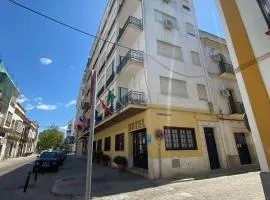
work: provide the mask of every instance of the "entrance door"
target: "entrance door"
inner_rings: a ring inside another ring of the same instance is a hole
[[[245,134],[243,133],[234,133],[235,137],[236,145],[238,150],[240,161],[242,165],[247,164],[251,164],[251,158],[249,153],[248,146],[246,141]]]
[[[134,167],[140,167],[138,168],[148,169],[148,160],[147,143],[147,138],[146,129],[142,129],[133,133],[133,153]]]
[[[220,164],[217,150],[216,143],[215,139],[214,132],[213,128],[204,128],[205,137],[207,146],[209,160],[211,169],[218,169],[220,168]]]

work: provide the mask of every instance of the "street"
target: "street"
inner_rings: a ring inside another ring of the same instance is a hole
[[[233,200],[239,199],[259,200],[265,199],[260,177],[260,172],[253,172],[237,175],[222,176],[215,178],[189,181],[187,180],[171,181],[173,180],[152,181],[128,172],[120,173],[114,169],[98,165],[94,165],[92,195],[93,199],[109,199],[169,199],[208,200],[210,199]],[[80,158],[73,156],[68,156],[63,165],[57,173],[51,173],[39,174],[36,185],[32,175],[27,193],[23,193],[23,188],[28,171],[32,169],[33,161],[36,157],[29,157],[15,161],[9,161],[5,164],[1,163],[0,166],[1,175],[0,180],[1,185],[0,190],[1,200],[11,200],[15,199],[30,200],[79,200],[84,199],[84,191],[85,163],[85,159]],[[7,165],[11,169],[2,174]]]

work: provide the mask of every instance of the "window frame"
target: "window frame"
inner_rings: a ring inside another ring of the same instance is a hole
[[[124,151],[125,141],[125,135],[124,133],[120,133],[120,134],[115,135],[115,151]],[[121,139],[122,141],[119,140]]]
[[[206,85],[198,83],[197,85],[196,83],[197,89],[199,100],[206,101],[208,101],[207,86]],[[203,86],[205,90],[206,95],[206,99],[202,98],[201,97],[199,91],[199,86]]]
[[[191,51],[190,53],[191,55],[192,63],[197,66],[201,67],[202,66],[202,62],[200,53],[195,51]],[[193,57],[194,54],[197,54],[198,56],[199,63],[195,63]]]
[[[166,95],[172,96],[175,97],[185,98],[189,98],[189,95],[187,85],[187,81],[177,79],[173,78],[166,77],[164,76],[160,76],[160,90],[161,94]],[[170,85],[171,85],[173,81],[178,81],[182,83],[183,84],[185,84],[185,95],[172,93],[172,90],[168,90],[173,87],[171,86]],[[162,90],[162,86],[161,82],[162,78],[164,79],[168,79],[169,81],[169,85],[167,86],[169,86],[167,92],[163,91]]]
[[[107,137],[104,139],[104,151],[111,151],[111,136]]]
[[[185,150],[192,150],[190,151],[198,150],[197,140],[196,138],[195,129],[193,128],[180,127],[164,126],[164,133],[165,149],[166,151]],[[178,132],[174,132],[177,134],[177,138],[172,136],[172,130],[176,130]],[[188,132],[186,131],[191,131],[191,138],[187,136]],[[174,140],[178,141],[178,142],[178,147],[174,147],[177,146],[175,143],[174,145]],[[185,142],[186,147],[183,146],[182,139],[186,141]],[[191,139],[192,141],[192,147],[188,147]],[[171,130],[170,133],[167,133],[166,129],[167,130]],[[171,143],[171,147],[168,147],[168,143]],[[184,132],[185,136],[186,137],[181,137],[181,134],[182,136]],[[171,134],[170,137],[170,138],[165,134]],[[170,141],[166,141],[169,139]]]
[[[263,1],[264,2],[266,6],[270,9],[270,4],[269,0],[257,0],[257,2],[263,15],[263,16],[268,27],[270,30],[270,11],[268,14],[267,12],[263,5]]]

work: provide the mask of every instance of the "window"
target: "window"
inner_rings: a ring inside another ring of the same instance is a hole
[[[181,47],[177,46],[161,41],[158,40],[157,43],[157,48],[158,54],[169,58],[179,60],[183,60]]]
[[[201,65],[200,56],[198,52],[191,51],[192,61],[194,65],[202,66]]]
[[[110,151],[111,149],[111,137],[107,137],[106,139],[105,137],[104,150],[105,151]]]
[[[123,151],[124,149],[124,132],[123,134],[119,134],[115,136],[115,150],[118,151]]]
[[[188,34],[194,36],[196,36],[196,34],[194,25],[190,24],[191,23],[186,23],[186,29]]]
[[[166,77],[160,77],[160,85],[161,93],[164,94],[169,94],[173,95],[187,98],[188,96],[187,88],[186,83],[185,81],[175,79],[171,79]]]
[[[162,24],[166,23],[164,22],[168,20],[172,22],[172,28],[177,29],[177,20],[176,18],[166,14],[157,10],[155,10],[155,17],[156,21]]]
[[[114,71],[114,59],[108,68],[107,67],[106,74],[106,80],[108,80],[112,75]]]
[[[128,93],[128,88],[119,87],[119,95],[118,96],[119,100],[123,97]]]
[[[268,26],[269,29],[270,27],[270,4],[269,0],[257,0],[258,3],[263,15]]]
[[[206,88],[206,86],[201,84],[197,84],[198,95],[200,100],[203,100],[208,101],[207,93]]]
[[[189,2],[188,0],[183,0],[183,7],[185,10],[190,11],[190,7]]]
[[[102,151],[102,139],[100,139],[99,141],[98,139],[97,147],[97,151]]]
[[[8,112],[8,114],[5,125],[8,127],[10,127],[10,126],[12,119],[13,114],[10,112]]]
[[[169,127],[164,127],[165,139],[166,150],[197,150],[197,145],[196,141],[195,130],[192,128],[187,128]]]

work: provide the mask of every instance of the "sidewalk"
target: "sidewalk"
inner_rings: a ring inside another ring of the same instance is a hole
[[[186,177],[177,177],[176,179],[164,180],[150,180],[140,176],[132,174],[128,172],[120,173],[115,169],[107,167],[103,167],[102,165],[93,164],[92,183],[92,197],[100,199],[108,198],[109,199],[113,197],[121,199],[121,195],[134,193],[139,194],[144,190],[148,190],[152,193],[156,190],[162,190],[160,188],[165,191],[173,184],[190,184],[196,181],[205,180],[210,183],[216,181],[218,177],[225,180],[228,178],[233,179],[233,175],[237,174],[245,173],[256,170],[256,166],[252,166],[248,167],[238,170],[220,170],[216,171],[200,176],[194,177],[190,179],[186,179]],[[55,182],[52,191],[53,194],[59,196],[64,196],[69,197],[73,199],[82,199],[84,195],[85,191],[85,173],[76,174],[76,175],[67,176],[60,179]],[[86,166],[86,162],[82,160],[80,167],[85,168]],[[244,178],[247,174],[243,174]],[[257,174],[251,176],[256,176]],[[239,175],[235,176],[238,177]]]
[[[34,154],[27,157],[23,157],[13,158],[5,160],[0,161],[0,176],[1,176],[25,165],[32,162],[36,159],[36,154]]]

